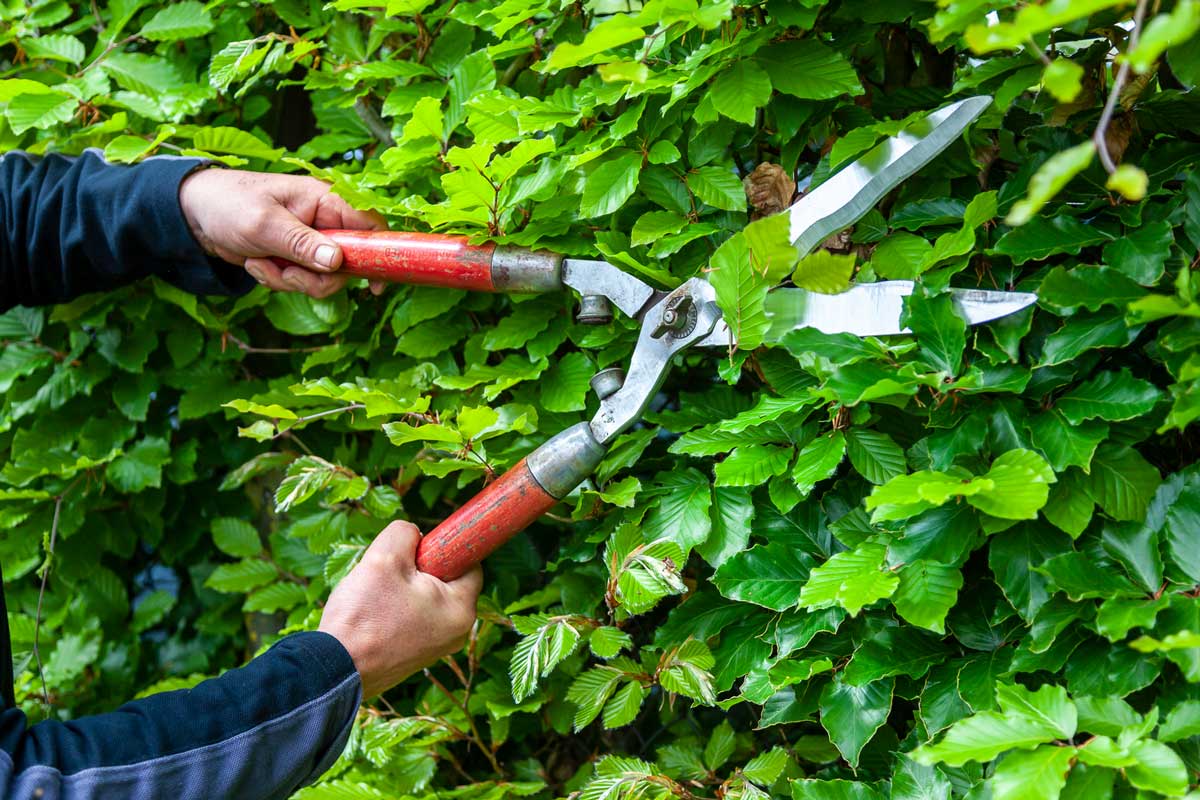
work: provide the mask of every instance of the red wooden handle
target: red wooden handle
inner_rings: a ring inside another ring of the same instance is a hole
[[[455,512],[422,539],[417,553],[417,565],[420,570],[446,581],[458,578],[547,511],[558,501],[537,482],[524,459]]]
[[[471,245],[466,237],[446,235],[387,231],[324,230],[323,234],[331,238],[343,249],[343,262],[339,271],[362,277],[396,283],[429,285],[478,291],[495,291],[492,275],[492,261],[495,244]]]

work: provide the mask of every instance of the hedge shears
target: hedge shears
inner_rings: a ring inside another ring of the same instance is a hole
[[[423,538],[418,554],[418,569],[448,581],[460,576],[555,505],[592,474],[615,438],[641,418],[668,374],[674,356],[692,347],[731,348],[737,340],[722,317],[713,286],[703,277],[693,277],[670,292],[661,291],[605,261],[568,258],[548,252],[486,244],[472,245],[466,237],[423,233],[322,230],[343,249],[342,272],[375,280],[491,292],[525,293],[573,290],[581,297],[577,321],[598,325],[612,320],[613,307],[640,323],[640,332],[627,369],[609,368],[597,373],[590,382],[600,401],[596,415],[555,435],[472,498]],[[856,223],[887,193],[949,146],[991,104],[991,97],[974,97],[943,107],[882,142],[804,196],[784,212],[790,217],[790,239],[803,256],[830,236]],[[857,285],[835,296],[792,289],[775,289],[773,307],[787,306],[789,327],[813,327],[825,332],[872,336],[907,333],[900,322],[905,297],[914,290],[912,281],[887,281]],[[1036,301],[1035,294],[953,288],[957,310],[969,324],[983,323],[1018,311]]]

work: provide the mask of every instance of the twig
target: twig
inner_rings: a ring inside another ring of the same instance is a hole
[[[231,341],[240,349],[244,352],[254,354],[281,354],[304,353],[318,352],[332,345],[325,345],[303,348],[262,348],[253,346],[241,340],[229,331],[224,331],[222,334],[223,340],[227,340]]]
[[[1130,66],[1127,58],[1119,67],[1093,137],[1093,141],[1105,170],[1111,175],[1117,169],[1108,150],[1106,139],[1107,129],[1112,119],[1119,96],[1127,80]],[[1130,32],[1126,54],[1137,46],[1147,6],[1147,0],[1138,0],[1134,18],[1134,24]]]
[[[45,678],[40,648],[40,628],[42,620],[43,604],[53,557],[55,551],[61,508],[64,498],[78,482],[78,478],[55,498],[55,503],[49,542],[45,564],[41,576],[41,581],[36,610],[33,652],[37,663],[44,704],[47,708],[51,706]]]
[[[377,140],[386,146],[391,147],[396,144],[389,127],[365,97],[359,97],[354,104],[354,109],[359,118]]]
[[[272,441],[284,436],[291,436],[292,429],[297,426],[320,418],[344,412],[365,409],[365,404],[361,403],[353,403],[342,407],[331,409],[290,420],[292,424],[287,428],[282,430],[278,430],[278,422],[276,422],[276,427],[278,431],[271,439]]]
[[[135,34],[122,39],[111,41],[107,46],[94,60],[83,67],[75,76],[80,77],[104,60],[110,54],[115,50],[139,39],[139,35]]]
[[[492,768],[497,775],[503,777],[504,773],[496,759],[495,755],[484,743],[474,719],[467,707],[466,703],[460,699],[435,677],[429,669],[424,669],[424,676],[457,707],[463,711],[470,728],[469,740],[481,751],[488,760]]]

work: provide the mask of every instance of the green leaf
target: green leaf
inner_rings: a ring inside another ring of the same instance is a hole
[[[827,100],[846,94],[853,96],[862,94],[864,90],[853,68],[838,52],[811,38],[793,40],[761,48],[756,55],[757,60],[770,76],[775,89],[802,99],[813,100]]]
[[[713,491],[713,502],[711,507],[712,527],[708,538],[695,549],[711,566],[720,567],[732,556],[745,550],[751,535],[751,526],[755,513],[755,509],[750,490],[736,487],[715,487]]]
[[[608,659],[615,657],[622,650],[632,646],[632,639],[629,634],[616,628],[605,626],[593,631],[589,639],[589,644],[592,651],[597,657]]]
[[[193,143],[196,148],[211,153],[224,153],[243,156],[250,158],[259,158],[271,161],[277,160],[285,151],[281,148],[276,149],[251,134],[232,127],[223,127],[209,128],[199,129],[193,137]]]
[[[820,699],[820,721],[844,759],[853,767],[857,766],[862,749],[880,727],[884,724],[891,709],[894,682],[891,678],[860,686],[854,686],[843,682],[838,675],[822,691]]]
[[[667,211],[653,211],[643,214],[634,224],[630,238],[631,245],[638,246],[653,243],[664,236],[677,233],[688,223],[684,218],[675,213]]]
[[[687,550],[707,540],[713,527],[709,511],[713,500],[709,480],[701,473],[693,468],[657,475],[655,486],[645,492],[645,496],[658,498],[643,525],[645,535],[650,539],[669,539]]]
[[[1055,482],[1055,475],[1045,460],[1031,450],[1011,450],[998,457],[982,479],[991,483],[991,488],[967,498],[969,503],[984,512],[1003,519],[1034,519],[1047,500],[1049,491],[1049,484]]]
[[[1059,798],[1076,755],[1076,748],[1042,745],[1030,751],[1016,751],[1008,754],[999,762],[991,779],[993,797],[997,800],[1032,800],[1036,798],[1055,800]]]
[[[21,40],[21,46],[28,57],[35,59],[46,59],[65,62],[72,64],[81,64],[86,55],[86,48],[82,41],[75,36],[67,34],[51,34],[34,38]]]
[[[579,213],[586,218],[602,216],[610,214],[621,208],[636,190],[642,163],[642,154],[628,150],[616,150],[591,172],[584,185]]]
[[[1180,571],[1191,580],[1200,584],[1200,565],[1196,557],[1200,550],[1200,485],[1193,481],[1188,481],[1176,499],[1171,503],[1166,512],[1165,525],[1167,551]]]
[[[1125,776],[1134,787],[1171,796],[1180,796],[1188,791],[1189,779],[1187,767],[1176,752],[1160,742],[1149,740],[1141,740],[1130,746],[1130,754],[1137,761],[1125,769]]]
[[[1061,103],[1071,103],[1076,99],[1082,87],[1082,79],[1084,75],[1084,68],[1078,64],[1066,58],[1055,58],[1046,68],[1043,74],[1043,84],[1050,93]]]
[[[900,323],[912,329],[921,346],[921,360],[933,369],[951,377],[957,375],[965,346],[965,322],[955,309],[953,297],[948,293],[932,296],[926,293],[923,287],[919,287],[905,300],[905,312]]]
[[[790,448],[767,445],[747,444],[736,448],[722,461],[715,466],[715,486],[755,486],[763,484],[770,477],[784,473],[787,469],[793,452]]]
[[[14,134],[21,134],[33,128],[46,129],[70,122],[78,108],[78,100],[72,96],[62,92],[55,91],[42,94],[21,94],[11,100],[5,110],[5,116]]]
[[[548,411],[557,412],[581,411],[585,408],[589,389],[589,383],[596,370],[588,356],[583,353],[573,352],[560,357],[546,374],[545,379],[541,381],[541,391],[542,407]]]
[[[847,450],[847,439],[841,431],[832,431],[828,434],[818,437],[801,449],[791,469],[791,476],[801,497],[806,497],[811,493],[817,483],[833,475],[842,461]],[[871,449],[871,443],[860,444],[864,451],[859,453],[859,460],[863,463],[863,467],[857,467],[861,473],[863,468],[871,469],[881,464],[880,458],[886,459],[888,454]]]
[[[1154,286],[1163,274],[1164,266],[1174,240],[1170,223],[1163,221],[1148,222],[1129,231],[1124,236],[1109,243],[1103,248],[1103,259],[1105,264],[1117,270],[1143,286]]]
[[[1135,73],[1144,74],[1152,68],[1168,47],[1184,42],[1193,37],[1200,28],[1200,6],[1192,0],[1182,0],[1169,13],[1155,15],[1145,26],[1135,46],[1131,47],[1125,55],[1125,59]]]
[[[936,638],[921,631],[905,627],[894,627],[885,629],[864,642],[855,653],[843,673],[844,680],[851,685],[860,686],[885,678],[903,675],[914,678],[920,678],[945,655]]]
[[[303,587],[294,583],[280,582],[258,589],[248,596],[242,607],[244,612],[255,612],[272,613],[293,608],[305,601],[307,596]]]
[[[1180,741],[1200,734],[1200,701],[1194,700],[1188,700],[1181,703],[1173,708],[1167,715],[1158,732],[1158,739],[1165,743]]]
[[[574,680],[566,695],[567,700],[577,706],[573,724],[575,731],[581,730],[597,718],[618,686],[622,673],[617,669],[601,666],[582,673]]]
[[[214,23],[208,10],[197,0],[183,0],[160,8],[142,28],[138,35],[146,39],[157,42],[168,41],[176,41],[195,38],[205,35],[214,28]]]
[[[1091,164],[1095,153],[1095,143],[1089,140],[1054,155],[1043,164],[1030,180],[1027,196],[1013,205],[1005,221],[1008,225],[1016,227],[1028,222],[1076,176]],[[1082,68],[1060,59],[1053,63],[1070,64],[1074,67],[1074,74],[1067,80],[1074,85],[1073,92],[1078,92]],[[1045,71],[1048,77],[1053,69],[1053,64]]]
[[[792,281],[797,287],[820,293],[835,294],[845,291],[849,288],[856,261],[854,254],[838,255],[826,250],[820,249],[800,259],[792,275]]]
[[[555,47],[546,63],[546,69],[551,72],[592,62],[601,54],[608,50],[645,37],[642,29],[631,17],[616,13],[591,29],[580,44],[560,43]]]
[[[750,256],[749,244],[744,234],[735,234],[723,243],[712,256],[709,263],[709,280],[716,294],[716,300],[740,348],[750,350],[761,344],[769,325],[764,308],[764,302],[768,290],[771,286],[766,275],[754,269]]]
[[[703,203],[718,209],[733,211],[742,211],[746,209],[747,201],[741,180],[731,169],[718,166],[707,166],[689,171],[686,175],[687,185]]]
[[[749,60],[739,60],[718,75],[710,90],[712,102],[721,114],[735,121],[750,125],[755,123],[757,109],[766,104],[771,96],[772,86],[769,76],[756,62]]]
[[[952,607],[963,584],[962,573],[958,568],[925,560],[918,560],[904,566],[899,573],[899,584],[891,599],[898,614],[909,623],[944,634],[944,619]]]
[[[624,684],[613,696],[604,708],[603,719],[604,728],[609,729],[626,726],[634,721],[647,694],[647,690],[639,683],[635,681],[631,681]]]
[[[512,695],[514,702],[520,703],[536,690],[539,678],[548,676],[559,663],[574,651],[581,638],[579,632],[565,619],[554,619],[540,614],[529,617],[513,620],[519,630],[524,634],[513,651],[509,671],[512,684]]]
[[[255,556],[262,552],[262,543],[258,530],[244,520],[231,517],[221,517],[214,520],[212,524],[212,532],[214,544],[224,553],[236,558],[247,558]]]
[[[792,546],[777,542],[758,546],[732,556],[719,567],[713,577],[713,582],[723,595],[731,599],[752,603],[777,611],[782,611],[795,606],[800,599],[805,584],[815,563],[807,554]]]
[[[106,478],[119,491],[130,494],[138,493],[148,488],[156,488],[161,487],[162,469],[170,460],[170,446],[164,438],[148,437],[139,442],[123,455],[112,461],[107,467]]]
[[[1137,201],[1144,198],[1148,189],[1149,177],[1142,169],[1134,165],[1125,163],[1118,166],[1107,180],[1105,186],[1111,191],[1115,191],[1122,195],[1126,200]]]
[[[836,554],[823,564],[812,569],[810,575],[799,596],[799,605],[810,610],[838,606],[847,610],[852,616],[856,616],[862,608],[878,600],[890,597],[899,585],[899,577],[884,568],[886,548],[876,544],[865,544],[854,550]]]
[[[1091,226],[1072,217],[1056,216],[1048,219],[1037,217],[1003,235],[989,252],[993,254],[1008,256],[1014,263],[1019,265],[1031,260],[1043,260],[1052,255],[1063,253],[1078,255],[1083,248],[1113,240],[1112,236],[1099,228]]]
[[[217,567],[205,581],[204,585],[216,591],[230,593],[243,593],[276,580],[278,576],[276,568],[267,561],[255,559],[247,559],[231,564],[223,564]]]
[[[1112,518],[1120,520],[1141,520],[1144,516],[1148,505],[1161,481],[1160,473],[1136,451],[1131,448],[1106,445],[1099,448],[1093,461],[1092,470],[1087,486],[1087,491],[1101,508]]]
[[[1103,422],[1080,420],[1071,423],[1060,409],[1055,409],[1029,417],[1025,424],[1033,444],[1048,460],[1052,468],[1058,472],[1063,472],[1071,466],[1077,466],[1087,471],[1098,445],[1109,437],[1109,426]]]
[[[1088,419],[1100,418],[1109,421],[1122,421],[1141,416],[1149,412],[1162,399],[1162,392],[1149,382],[1132,376],[1127,368],[1117,372],[1104,372],[1064,393],[1056,402],[1056,408],[1071,424],[1076,425]]]

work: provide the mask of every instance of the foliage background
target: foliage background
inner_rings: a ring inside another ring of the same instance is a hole
[[[365,708],[343,760],[304,798],[499,797],[1123,797],[1185,794],[1200,772],[1200,477],[1193,467],[1200,329],[1190,268],[1200,243],[1200,105],[1190,91],[1200,79],[1197,5],[1065,0],[1030,6],[957,0],[586,3],[380,0],[179,3],[7,1],[0,7],[0,147],[40,153],[102,147],[111,160],[200,152],[240,167],[312,172],[401,228],[447,230],[606,258],[668,286],[708,268],[750,346],[764,333],[763,295],[779,279],[830,290],[854,279],[919,277],[908,337],[864,341],[806,333],[727,356],[688,354],[643,426],[623,436],[591,485],[490,560],[480,623],[468,649]],[[62,718],[100,711],[135,693],[184,686],[242,662],[280,632],[315,625],[324,595],[388,519],[406,517],[426,528],[548,436],[587,416],[589,375],[628,356],[635,336],[627,321],[592,329],[573,324],[569,297],[508,298],[399,287],[375,300],[361,286],[325,301],[264,293],[210,303],[152,282],[47,310],[17,310],[0,317],[0,541],[24,708]],[[751,217],[791,201],[790,175],[810,187],[914,113],[981,92],[997,101],[965,137],[845,235],[797,266],[739,234]],[[942,291],[948,284],[1040,291],[1037,310],[964,332]],[[741,178],[766,161],[784,169],[757,173],[749,206]],[[50,568],[38,632],[38,577]],[[1110,180],[1102,157],[1129,165]]]

